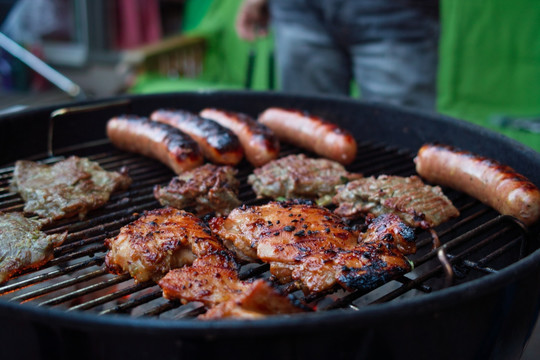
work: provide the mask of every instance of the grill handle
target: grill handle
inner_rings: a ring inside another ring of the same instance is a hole
[[[81,114],[123,106],[131,106],[131,99],[120,99],[117,100],[92,104],[61,108],[54,110],[50,115],[49,119],[47,143],[47,153],[50,157],[54,156],[53,143],[55,125],[59,119],[66,119],[70,116],[75,114],[74,119],[82,119]]]

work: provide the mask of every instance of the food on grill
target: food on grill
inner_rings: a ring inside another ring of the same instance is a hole
[[[217,122],[223,126],[229,129],[237,135],[244,150],[246,158],[252,165],[258,167],[278,157],[280,149],[278,138],[275,135],[269,128],[255,120],[246,114],[209,108],[201,111],[199,115]]]
[[[11,213],[0,213],[0,284],[8,280],[15,274],[22,270],[30,268],[36,268],[44,264],[53,258],[53,249],[63,243],[67,237],[67,232],[56,234],[48,235],[41,231],[42,222],[26,218],[21,212],[15,212]]]
[[[88,159],[73,156],[52,165],[47,165],[25,160],[16,161],[11,187],[12,190],[18,192],[25,201],[24,212],[36,214],[43,218],[55,220],[78,215],[82,219],[89,211],[102,206],[108,201],[112,192],[128,188],[131,183],[131,178],[122,172],[107,171],[100,167],[99,164]]]
[[[477,199],[505,215],[510,215],[518,219],[527,225],[531,225],[540,219],[540,191],[533,183],[510,167],[488,158],[465,151],[459,150],[446,145],[434,144],[426,144],[419,149],[415,160],[417,173],[429,182],[450,187],[463,192]]]
[[[339,162],[345,165],[351,163],[355,159],[357,151],[357,145],[355,139],[348,131],[337,125],[329,122],[319,117],[311,115],[299,110],[289,109],[284,109],[272,107],[267,109],[259,116],[258,121],[273,130],[280,140],[288,142],[322,156]]]
[[[337,193],[332,202],[338,206],[334,213],[349,218],[354,218],[361,214],[371,213],[376,216],[386,213],[393,213],[399,216],[407,225],[426,229],[435,227],[453,217],[459,216],[459,212],[452,203],[443,193],[440,187],[425,185],[418,176],[405,177],[382,175],[378,177],[371,177],[359,179],[337,187]]]
[[[241,294],[238,294],[227,301],[221,303],[211,308],[204,314],[198,317],[207,320],[212,319],[233,318],[256,319],[269,315],[288,314],[303,312],[303,309],[294,305],[290,298],[285,296],[279,292],[264,280],[257,280],[248,284]]]
[[[177,174],[194,168],[202,164],[204,160],[202,153],[198,145],[191,137],[172,126],[152,121],[146,118],[133,115],[122,115],[109,120],[107,124],[107,134],[112,143],[119,148],[123,150],[138,153],[159,160],[170,168]]]
[[[299,312],[303,310],[293,305],[288,297],[280,293],[264,280],[259,279],[253,282],[241,281],[238,277],[237,269],[233,266],[227,256],[220,254],[213,254],[198,258],[194,261],[192,266],[187,266],[180,269],[171,270],[159,283],[163,291],[164,297],[171,300],[179,299],[185,302],[194,301],[202,302],[209,310],[200,317],[204,319],[212,319],[232,317],[239,318],[259,318],[267,315]]]
[[[168,109],[158,109],[151,114],[150,118],[151,120],[170,125],[189,135],[199,144],[204,156],[212,162],[217,164],[228,165],[236,165],[243,159],[244,152],[237,136],[230,130],[216,122],[199,116],[184,110]]]
[[[211,311],[205,318],[242,317],[258,317],[273,314],[296,312],[301,311],[293,305],[287,297],[279,293],[263,280],[252,282],[241,281],[238,276],[238,266],[233,255],[211,232],[203,222],[191,214],[169,208],[165,210],[156,210],[156,215],[163,221],[158,224],[156,219],[144,219],[153,227],[152,234],[143,230],[143,234],[138,234],[142,238],[155,238],[158,232],[160,238],[164,233],[169,240],[177,239],[175,244],[165,245],[159,244],[149,251],[142,247],[137,247],[127,251],[132,254],[137,251],[136,257],[144,256],[153,260],[144,263],[152,262],[156,259],[165,256],[174,256],[175,251],[180,250],[180,241],[184,248],[184,253],[188,254],[187,260],[171,263],[167,266],[171,269],[159,282],[164,297],[170,300],[177,299],[187,302],[194,301],[202,302]],[[172,214],[173,218],[161,219],[162,211]],[[147,244],[152,245],[156,241],[150,240]],[[164,266],[158,273],[163,274]],[[149,268],[147,264],[142,267]],[[143,223],[143,228],[148,225]]]
[[[241,203],[237,196],[238,192],[239,182],[236,178],[237,170],[230,166],[217,166],[213,164],[207,164],[174,177],[166,187],[156,186],[154,189],[154,194],[157,200],[163,205],[168,205],[180,209],[191,207],[196,214],[202,214],[214,212],[219,216],[228,214],[234,208],[240,205]]]
[[[403,223],[395,214],[385,214],[372,221],[364,234],[350,227],[328,209],[305,202],[273,202],[260,206],[245,206],[235,209],[225,218],[213,218],[209,224],[213,232],[219,236],[229,248],[241,258],[255,260],[259,259],[270,264],[270,272],[282,282],[294,281],[305,293],[318,292],[330,289],[338,284],[348,289],[370,289],[410,270],[411,265],[404,255],[415,252],[414,231]]]
[[[359,174],[349,173],[341,164],[331,160],[321,158],[317,159],[307,157],[303,154],[291,155],[273,161],[261,167],[254,170],[253,174],[248,176],[248,183],[252,185],[254,190],[258,197],[269,197],[274,199],[283,198],[290,199],[294,198],[317,199],[317,202],[321,205],[329,204],[335,192],[336,186],[341,185],[349,181],[363,177]]]
[[[110,272],[118,274],[128,272],[138,282],[144,282],[150,280],[158,281],[162,277],[171,269],[180,267],[193,262],[196,257],[212,252],[218,252],[224,249],[223,245],[215,239],[204,222],[189,212],[167,207],[145,212],[140,218],[120,229],[120,233],[115,237],[106,239],[105,243],[110,249],[106,256],[105,263]]]

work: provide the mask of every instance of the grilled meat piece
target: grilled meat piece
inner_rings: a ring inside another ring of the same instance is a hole
[[[0,214],[0,283],[3,283],[19,271],[29,268],[37,268],[53,258],[53,249],[63,243],[67,237],[67,232],[56,234],[48,235],[41,231],[42,222],[26,218],[21,212]]]
[[[174,109],[158,109],[151,114],[150,119],[162,123],[172,126],[187,134],[197,142],[201,150],[206,158],[215,163],[225,165],[236,165],[243,159],[244,151],[237,136],[229,129],[212,120],[204,118],[184,110]]]
[[[247,288],[245,283],[241,282],[238,277],[237,269],[231,256],[204,256],[195,260],[191,266],[187,266],[169,271],[159,282],[160,287],[162,288],[164,297],[168,299],[180,299],[184,302],[194,301],[198,301],[210,307],[228,300],[232,297],[241,293]]]
[[[116,237],[107,239],[105,243],[110,249],[106,256],[105,262],[110,272],[117,273],[129,272],[132,277],[138,282],[144,282],[150,280],[157,281],[171,269],[180,267],[193,262],[196,257],[225,250],[223,246],[211,233],[208,227],[198,218],[192,214],[185,211],[167,207],[146,212],[137,220],[121,228],[120,232]]]
[[[405,177],[382,175],[377,178],[373,177],[359,179],[337,187],[337,194],[332,200],[339,207],[334,211],[339,215],[352,219],[362,213],[371,213],[376,216],[386,213],[395,213],[407,224],[412,227],[433,228],[453,217],[459,216],[459,212],[452,203],[443,193],[440,187],[425,185],[418,176]]]
[[[88,159],[72,156],[53,165],[45,165],[30,161],[21,160],[16,163],[10,190],[18,192],[25,201],[24,212],[33,213],[45,218],[54,220],[77,215],[82,219],[89,211],[102,206],[108,201],[111,193],[118,190],[123,190],[129,187],[131,180],[126,174],[119,172],[106,171],[99,166],[99,164]]]
[[[212,319],[231,318],[257,319],[270,315],[300,313],[303,309],[296,306],[291,300],[274,289],[270,284],[263,280],[257,280],[252,283],[248,284],[242,293],[232,298],[213,307],[199,318],[206,320]]]
[[[209,310],[199,318],[206,319],[214,319],[230,317],[241,318],[259,318],[267,315],[292,313],[304,311],[292,304],[288,297],[281,294],[264,280],[257,280],[253,282],[241,281],[238,277],[237,269],[231,260],[230,253],[224,252],[220,254],[207,255],[196,259],[191,266],[186,266],[182,268],[172,270],[160,280],[159,284],[163,290],[164,297],[168,299],[179,299],[184,302],[195,301],[202,302]]]
[[[400,221],[398,217],[392,214],[379,217],[370,224],[366,233],[361,234],[356,230],[347,226],[337,215],[322,207],[307,203],[291,202],[271,202],[265,205],[239,208],[232,211],[227,218],[213,218],[209,224],[214,233],[222,238],[226,246],[243,258],[254,260],[258,259],[270,264],[270,272],[282,282],[294,281],[306,292],[321,292],[339,284],[348,289],[371,288],[410,270],[411,266],[404,255],[415,252],[414,231]]]
[[[127,151],[137,153],[158,160],[173,170],[177,175],[184,171],[192,169],[203,164],[204,158],[199,145],[190,136],[175,128],[169,125],[152,121],[145,117],[141,117],[134,115],[122,115],[111,118],[107,123],[107,135],[113,144],[120,149]]]
[[[308,158],[303,154],[289,156],[275,160],[255,170],[248,178],[248,183],[252,185],[254,190],[258,197],[269,197],[275,199],[282,197],[289,199],[295,198],[316,199],[321,206],[330,203],[331,198],[335,193],[336,186],[341,185],[349,181],[363,177],[361,175],[347,172],[343,166],[339,163],[331,160],[319,158],[319,159]]]
[[[166,187],[162,187],[158,185],[154,188],[154,194],[157,200],[163,205],[167,205],[180,209],[192,207],[197,214],[204,214],[210,212],[214,212],[219,216],[228,214],[234,208],[242,204],[237,197],[238,193],[239,182],[235,177],[237,170],[229,166],[218,166],[211,164],[205,165],[184,173],[172,179]]]
[[[200,116],[204,118],[210,119],[231,130],[238,138],[244,150],[247,161],[256,167],[261,166],[274,159],[279,155],[280,145],[278,139],[270,129],[247,114],[235,112],[212,108],[207,108],[200,111]]]

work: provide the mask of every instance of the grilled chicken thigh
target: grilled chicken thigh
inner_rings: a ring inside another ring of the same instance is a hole
[[[218,304],[199,317],[206,320],[209,319],[234,318],[254,319],[264,317],[268,315],[287,314],[297,313],[305,311],[300,307],[296,306],[289,297],[283,295],[271,286],[268,282],[260,279],[246,285],[242,293],[230,298],[229,300]]]
[[[268,285],[263,285],[241,281],[238,277],[238,266],[233,255],[211,232],[204,222],[192,214],[185,211],[167,207],[146,212],[141,218],[122,228],[119,236],[105,240],[110,249],[106,257],[106,265],[112,273],[129,272],[139,282],[151,280],[158,281],[166,299],[178,299],[184,302],[195,301],[201,302],[209,309],[224,303],[232,302],[208,317],[214,318],[230,316],[240,316],[245,306],[245,316],[250,317],[267,315],[272,313],[295,312],[301,311],[292,304],[287,297],[282,295]],[[266,302],[268,294],[274,294],[270,297],[275,305],[259,306],[258,311],[253,304]],[[246,293],[251,294],[248,300],[243,299]],[[270,287],[262,291],[261,287]]]
[[[213,319],[230,317],[241,318],[258,318],[274,314],[283,314],[294,313],[303,311],[302,309],[294,305],[288,297],[280,293],[264,280],[259,279],[253,282],[239,280],[237,270],[226,251],[222,253],[204,256],[196,259],[191,266],[186,266],[182,268],[172,270],[163,278],[159,282],[165,298],[170,299],[179,299],[184,302],[193,301],[202,302],[209,310],[199,318],[206,319]]]
[[[309,203],[287,202],[271,202],[265,205],[239,208],[232,211],[227,218],[215,218],[211,220],[210,227],[233,251],[245,259],[255,260],[259,259],[270,264],[271,273],[282,282],[294,281],[306,292],[318,292],[326,290],[338,284],[348,289],[371,288],[411,269],[411,265],[404,255],[415,252],[414,231],[400,221],[398,217],[392,214],[381,216],[372,222],[365,233],[352,229],[337,216],[326,209]]]
[[[151,280],[157,281],[171,269],[180,267],[193,262],[196,257],[213,252],[218,252],[224,249],[223,245],[213,236],[207,226],[198,218],[192,214],[185,211],[167,207],[146,212],[137,220],[121,228],[120,232],[115,238],[110,238],[105,241],[110,250],[107,254],[105,259],[108,269],[114,273],[129,272],[139,283]]]

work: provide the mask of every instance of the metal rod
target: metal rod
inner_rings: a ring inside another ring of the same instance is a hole
[[[78,85],[60,73],[20,45],[4,34],[5,33],[0,32],[0,46],[9,53],[45,78],[60,89],[72,97],[82,99],[86,98],[86,96],[79,85]]]

